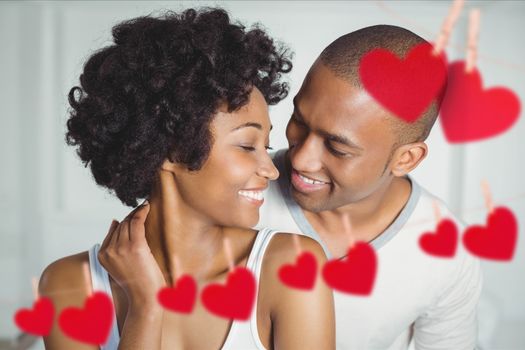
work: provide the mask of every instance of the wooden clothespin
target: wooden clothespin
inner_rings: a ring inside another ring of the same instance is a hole
[[[83,271],[83,275],[84,279],[85,287],[86,288],[88,297],[91,297],[93,294],[93,289],[92,285],[90,269],[88,263],[83,263],[82,267]]]
[[[226,257],[226,258],[228,262],[230,272],[231,272],[235,269],[234,262],[231,246],[231,244],[229,238],[224,238],[223,240],[223,244]]]
[[[469,73],[475,68],[478,54],[477,53],[479,33],[480,21],[480,9],[472,9],[469,16],[468,40],[467,44],[466,63],[466,72]]]
[[[464,0],[454,0],[454,1],[449,11],[449,13],[445,19],[443,24],[439,35],[434,46],[434,55],[438,55],[446,48],[454,26],[464,5]]]
[[[494,208],[494,205],[490,188],[488,182],[485,180],[483,180],[481,185],[485,202],[485,205],[489,214],[493,212]]]

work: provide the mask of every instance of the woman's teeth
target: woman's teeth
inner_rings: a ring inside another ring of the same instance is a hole
[[[325,184],[325,182],[323,182],[311,179],[303,176],[299,174],[297,175],[305,182],[309,184]]]
[[[239,191],[238,193],[243,196],[247,197],[251,199],[258,200],[262,200],[263,198],[263,192],[261,191]]]

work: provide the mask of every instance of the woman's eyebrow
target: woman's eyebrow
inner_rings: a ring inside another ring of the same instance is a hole
[[[253,127],[259,130],[262,130],[263,128],[261,124],[253,122],[246,122],[232,129],[231,132],[238,130],[242,128],[249,127]],[[273,125],[270,125],[270,130],[274,129],[273,128]]]

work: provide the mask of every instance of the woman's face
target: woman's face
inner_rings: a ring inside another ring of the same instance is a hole
[[[267,188],[269,181],[277,179],[279,174],[267,152],[271,126],[268,113],[268,107],[262,93],[254,87],[249,97],[249,102],[238,110],[231,113],[227,112],[226,106],[220,108],[218,113],[211,123],[210,128],[213,138],[212,148],[209,156],[200,170],[192,172],[187,170],[181,170],[175,174],[178,190],[185,204],[197,213],[206,217],[214,223],[224,226],[243,227],[252,227],[259,221],[259,208],[263,202],[263,191]]]

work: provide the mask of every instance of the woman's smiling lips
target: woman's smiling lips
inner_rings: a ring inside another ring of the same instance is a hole
[[[292,169],[291,178],[291,182],[294,188],[300,192],[309,193],[317,191],[326,187],[329,183],[309,178],[300,174],[294,169]]]
[[[262,205],[264,201],[263,195],[263,191],[268,187],[263,187],[265,188],[249,189],[245,190],[241,190],[237,193],[249,202],[258,206]]]

